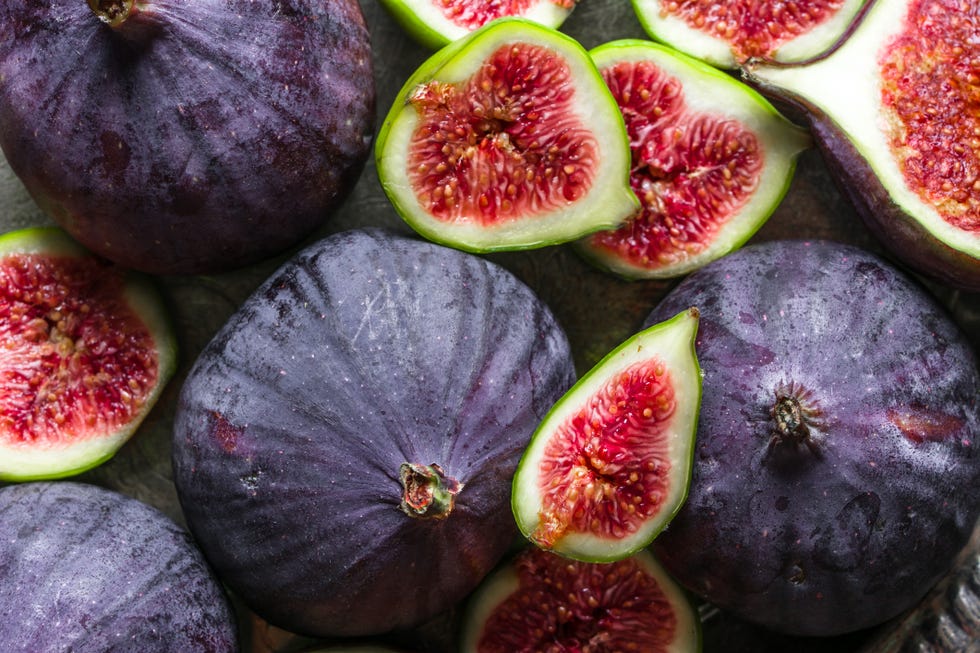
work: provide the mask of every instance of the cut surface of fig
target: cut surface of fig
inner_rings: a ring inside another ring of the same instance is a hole
[[[718,3],[706,0],[632,0],[633,8],[645,31],[652,37],[717,67],[730,69],[751,60],[790,62],[813,58],[831,49],[855,22],[868,0],[724,0]]]
[[[507,18],[495,21],[437,52],[408,80],[391,109],[378,137],[376,151],[379,177],[385,193],[408,224],[428,239],[461,249],[480,252],[538,247],[575,239],[593,231],[614,227],[635,211],[638,202],[629,187],[629,145],[618,108],[583,46],[564,34],[523,19]]]
[[[693,347],[698,321],[697,309],[692,308],[631,337],[602,360],[556,403],[535,433],[522,458],[513,482],[512,506],[520,531],[539,547],[575,559],[597,562],[622,559],[649,544],[679,509],[687,493],[700,396],[700,374]]]
[[[11,232],[0,237],[0,480],[24,480],[70,476],[100,464],[112,456],[134,433],[151,409],[176,368],[175,337],[161,299],[148,281],[90,254],[56,228],[36,228]]]
[[[424,45],[436,49],[465,36],[494,20],[509,17],[521,17],[555,29],[560,28],[579,0],[380,0],[384,6],[406,31],[410,35]]]
[[[799,153],[809,145],[809,136],[778,113],[761,95],[728,75],[666,47],[646,41],[622,40],[601,45],[590,53],[622,111],[631,143],[631,185],[641,204],[640,211],[615,230],[595,233],[578,242],[578,250],[596,265],[627,278],[668,278],[682,275],[741,246],[762,226],[779,204],[791,182]]]
[[[602,564],[573,561],[534,547],[529,547],[504,563],[485,580],[469,600],[464,616],[461,649],[462,653],[509,653],[515,651],[640,651],[654,653],[690,653],[700,650],[700,621],[690,601],[649,552],[642,551],[620,561]]]
[[[810,114],[814,133],[834,172],[866,222],[894,256],[921,273],[967,290],[980,290],[980,111],[976,102],[980,87],[980,49],[976,37],[980,24],[973,4],[954,0],[881,0],[872,6],[850,37],[829,56],[806,65],[777,67],[751,66],[747,73],[765,92],[795,102]]]

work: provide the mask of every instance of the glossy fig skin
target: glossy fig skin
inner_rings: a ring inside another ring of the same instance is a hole
[[[4,0],[0,10],[0,148],[36,202],[84,246],[125,266],[151,273],[182,274],[223,271],[272,256],[299,242],[319,227],[355,183],[369,152],[373,130],[375,94],[369,36],[357,0],[270,2],[149,0],[117,28],[103,23],[84,0],[26,4]]]
[[[975,356],[961,332],[926,293],[894,268],[860,249],[830,242],[787,241],[753,245],[711,264],[677,286],[649,318],[651,322],[682,306],[697,305],[702,315],[696,351],[705,375],[693,479],[686,505],[653,546],[665,566],[690,590],[743,618],[798,635],[832,635],[875,625],[914,605],[943,575],[971,533],[980,511],[980,380]],[[784,442],[771,445],[776,428],[772,413],[778,391],[794,386],[793,392],[812,412],[806,415],[812,446]]]
[[[322,637],[375,634],[415,626],[456,604],[477,585],[516,540],[518,534],[510,510],[510,484],[517,462],[537,423],[573,381],[574,370],[567,339],[547,307],[507,270],[474,255],[381,230],[342,232],[308,247],[272,275],[224,326],[198,358],[182,390],[175,420],[173,463],[176,487],[188,524],[222,579],[261,617],[292,632]],[[402,464],[435,465],[461,485],[450,513],[440,518],[414,518],[402,510]]]
[[[231,606],[191,537],[159,511],[128,496],[93,485],[60,481],[27,483],[0,488],[0,577],[0,641],[9,653],[36,653],[62,651],[81,653],[136,651],[143,653],[237,653],[237,628]]]

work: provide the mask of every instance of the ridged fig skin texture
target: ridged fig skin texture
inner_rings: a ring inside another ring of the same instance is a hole
[[[119,653],[133,651],[144,653],[237,653],[237,628],[230,604],[199,550],[186,532],[159,511],[128,496],[93,485],[60,481],[27,483],[0,488],[0,627],[0,642],[5,653]]]
[[[568,341],[549,309],[518,279],[502,267],[477,256],[382,230],[353,230],[314,243],[282,266],[241,306],[200,355],[181,390],[176,416],[173,458],[175,482],[188,523],[222,580],[260,616],[289,631],[316,636],[370,635],[415,626],[452,607],[472,590],[516,540],[517,532],[510,509],[510,484],[516,465],[538,422],[575,379]],[[441,518],[417,518],[403,511],[402,464],[438,465],[446,477],[461,484],[450,512]]]
[[[87,248],[126,267],[161,275],[227,271],[282,252],[313,232],[342,201],[359,176],[369,152],[374,123],[375,93],[369,35],[357,0],[258,2],[235,0],[147,0],[117,28],[102,22],[83,0],[25,3],[2,0],[0,4],[0,146],[11,166],[41,208]]]
[[[832,635],[874,626],[912,606],[941,578],[968,539],[980,512],[980,377],[974,352],[954,323],[923,289],[889,264],[859,248],[826,241],[781,241],[751,245],[705,267],[682,281],[649,316],[650,324],[687,306],[698,306],[701,316],[696,347],[704,378],[692,483],[685,506],[652,546],[668,570],[692,592],[742,617],[777,630],[804,635]],[[780,421],[791,424],[793,415],[775,410],[778,396],[797,398],[808,439],[773,439]]]

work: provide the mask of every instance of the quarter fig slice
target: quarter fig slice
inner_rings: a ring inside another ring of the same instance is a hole
[[[733,69],[751,60],[761,61],[796,62],[814,58],[832,48],[858,18],[863,9],[870,4],[869,0],[646,0],[632,0],[634,11],[647,34],[688,54],[720,68]]]
[[[617,229],[595,233],[578,242],[578,251],[598,266],[628,279],[679,277],[741,246],[766,222],[782,200],[793,177],[798,155],[811,144],[808,134],[782,116],[763,96],[733,77],[668,47],[648,41],[627,39],[603,44],[590,52],[621,109],[631,142],[631,185],[641,204],[641,210]]]
[[[468,601],[463,618],[462,653],[508,653],[512,651],[655,651],[659,653],[694,653],[701,649],[701,633],[698,615],[687,595],[668,575],[649,551],[640,551],[626,559],[606,564],[571,561],[535,547],[528,547],[503,564],[484,580]]]
[[[585,49],[574,38],[520,17],[495,20],[434,54],[410,77],[395,100],[380,131],[376,145],[377,170],[383,190],[403,219],[423,236],[438,243],[473,252],[526,249],[574,240],[588,233],[617,226],[637,209],[637,200],[629,186],[630,153],[622,115]]]
[[[953,0],[878,0],[846,39],[830,55],[804,65],[784,66],[749,65],[746,70],[747,79],[766,94],[795,103],[808,114],[814,136],[838,182],[872,232],[895,258],[918,272],[960,289],[980,291],[980,41],[976,38],[980,25],[975,4]]]
[[[465,36],[495,19],[511,16],[526,18],[551,28],[560,28],[579,0],[497,0],[490,2],[483,0],[381,0],[381,3],[410,36],[426,47],[437,49]]]
[[[622,559],[647,546],[672,518],[684,502],[690,480],[701,389],[701,375],[694,349],[699,313],[692,307],[631,337],[604,358],[557,401],[536,430],[519,463],[513,482],[512,507],[520,531],[537,546],[579,561],[606,562]]]
[[[134,435],[176,369],[176,339],[162,299],[147,278],[96,257],[55,227],[22,229],[0,236],[0,480],[21,481],[69,477],[105,462]]]

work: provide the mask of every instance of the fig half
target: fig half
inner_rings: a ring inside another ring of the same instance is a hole
[[[555,29],[560,28],[579,0],[495,0],[491,2],[484,0],[380,0],[381,3],[410,36],[423,45],[434,49],[438,49],[497,19],[510,16],[526,18]]]
[[[579,242],[579,252],[600,267],[629,279],[679,277],[741,246],[766,222],[786,193],[794,174],[797,157],[811,143],[807,133],[784,118],[756,91],[727,74],[665,46],[642,40],[618,40],[598,47],[590,52],[622,111],[631,143],[632,160],[631,185],[641,204],[641,210],[617,229],[593,234]]]
[[[749,66],[746,75],[765,93],[796,103],[808,113],[815,138],[840,184],[872,232],[895,257],[918,272],[958,288],[980,291],[980,53],[976,5],[958,0],[880,0],[873,4],[848,38],[827,57],[799,66]]]
[[[483,582],[468,602],[463,622],[462,653],[510,653],[514,651],[653,651],[661,653],[692,653],[700,650],[701,635],[698,615],[685,592],[671,579],[649,551],[641,551],[626,559],[608,564],[575,562],[530,546],[502,565]]]
[[[637,200],[629,186],[630,151],[623,120],[616,103],[585,49],[571,37],[522,18],[501,18],[433,54],[406,82],[381,128],[376,145],[377,169],[383,190],[406,222],[427,239],[468,251],[479,252],[533,248],[573,240],[588,233],[617,226],[637,209]]]
[[[606,562],[623,559],[649,544],[683,505],[691,475],[693,450],[701,389],[701,376],[693,346],[699,317],[694,307],[634,335],[603,359],[559,400],[538,427],[519,464],[513,483],[512,506],[519,530],[537,546],[574,559],[592,562]]]
[[[862,0],[632,0],[633,7],[645,31],[652,37],[717,67],[731,69],[750,61],[796,62],[811,59],[829,50],[850,27],[870,1]]]
[[[23,229],[0,236],[0,480],[17,481],[58,478],[75,475],[108,460],[134,434],[176,369],[176,345],[172,326],[159,295],[147,279],[93,256],[58,228]]]

